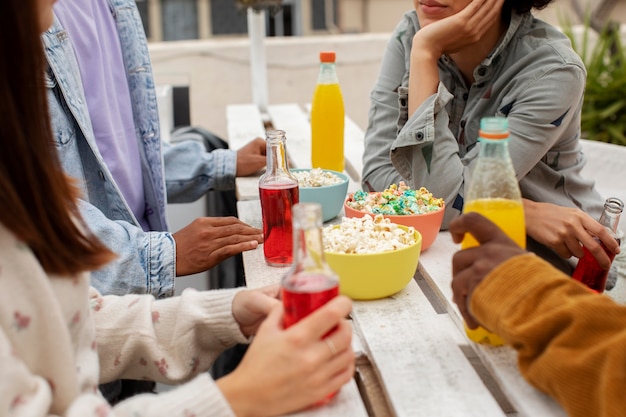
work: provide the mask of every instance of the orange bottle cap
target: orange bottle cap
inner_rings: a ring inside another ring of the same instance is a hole
[[[479,130],[479,137],[492,140],[507,139],[509,136],[508,132],[488,132],[481,130]]]
[[[336,53],[331,51],[323,51],[325,52],[320,52],[320,62],[325,63],[334,63],[336,58]]]

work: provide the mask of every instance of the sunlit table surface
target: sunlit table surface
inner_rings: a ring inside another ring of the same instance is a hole
[[[371,366],[381,397],[373,400],[381,402],[391,415],[412,417],[421,416],[567,416],[559,404],[527,383],[518,371],[515,352],[509,347],[493,347],[478,345],[466,339],[459,311],[451,300],[451,256],[457,249],[448,232],[441,232],[432,246],[421,254],[416,277],[398,294],[379,300],[354,302],[352,317],[355,334],[354,347],[360,362]],[[264,261],[262,244],[257,249],[243,254],[247,285],[252,288],[278,283],[289,268],[269,267]],[[334,404],[307,412],[322,416],[340,415],[344,416],[359,415],[358,396],[366,407],[373,401],[350,384],[340,392],[350,396],[353,409],[334,415]],[[260,202],[256,200],[238,202],[240,220],[261,228]],[[329,223],[335,223],[341,220],[340,216]]]

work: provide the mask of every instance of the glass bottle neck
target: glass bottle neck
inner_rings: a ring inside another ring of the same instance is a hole
[[[496,140],[483,138],[479,138],[480,146],[480,154],[482,157],[501,158],[510,158],[508,150],[508,139],[498,139]]]
[[[284,139],[276,138],[272,138],[267,140],[267,164],[266,168],[268,173],[284,172],[288,171],[285,143]]]
[[[293,217],[293,235],[294,273],[299,273],[303,272],[312,273],[320,273],[326,275],[334,275],[325,261],[324,254],[322,227],[321,209],[318,205],[317,209],[313,204],[301,204],[294,210]]]
[[[298,224],[298,220],[294,218],[294,261],[296,272],[323,270],[324,261],[322,233],[321,228],[317,226],[308,219]]]
[[[318,84],[334,84],[338,83],[338,77],[336,72],[334,63],[320,63],[320,71],[318,77]]]
[[[623,210],[623,204],[620,199],[614,198],[610,198],[606,200],[602,214],[598,222],[605,227],[615,235],[616,235],[619,222],[621,214]]]
[[[286,189],[298,187],[298,180],[293,176],[289,170],[286,149],[286,141],[284,131],[276,130],[267,132],[266,145],[266,171],[261,177],[259,181],[259,187],[264,188]]]

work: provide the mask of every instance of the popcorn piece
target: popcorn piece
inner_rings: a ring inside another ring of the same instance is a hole
[[[367,254],[385,252],[405,248],[415,243],[415,231],[414,227],[409,227],[407,232],[379,214],[374,216],[366,215],[361,218],[343,218],[340,226],[328,226],[323,229],[324,250],[328,252],[351,254]]]

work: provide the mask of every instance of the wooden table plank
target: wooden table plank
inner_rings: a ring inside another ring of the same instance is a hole
[[[273,128],[286,131],[286,141],[287,153],[292,164],[292,168],[311,168],[311,136],[309,119],[307,115],[299,105],[295,104],[280,104],[269,106],[268,111]]]
[[[265,130],[260,113],[257,106],[253,104],[241,104],[239,105],[231,105],[226,108],[226,115],[228,130],[228,139],[229,147],[235,150],[239,149],[255,137],[265,138]]]
[[[293,417],[368,417],[368,414],[359,392],[356,382],[353,380],[342,387],[337,396],[325,405],[296,413],[287,415]]]
[[[467,339],[467,343],[473,348],[494,378],[514,408],[523,416],[566,416],[565,412],[559,404],[549,397],[533,387],[522,377],[517,366],[517,357],[515,351],[508,346],[500,347],[494,347],[477,344]],[[421,253],[418,270],[424,278],[431,286],[440,299],[459,330],[465,336],[462,317],[456,305],[452,302],[451,275],[451,261],[453,255],[460,247],[452,241],[451,236],[448,232],[440,232],[436,240],[428,250]]]
[[[226,114],[228,134],[228,142],[231,149],[238,150],[255,137],[265,138],[265,129],[262,118],[257,106],[253,104],[241,104],[237,105],[229,105],[226,109]],[[238,200],[258,199],[258,176],[252,176],[248,177],[238,177],[236,180],[236,189]]]
[[[458,332],[448,315],[437,315],[413,279],[403,291],[393,296],[378,300],[354,302],[352,317],[365,344],[366,351],[373,365],[379,374],[385,391],[397,417],[432,416],[504,416],[503,412],[460,349],[454,337]]]
[[[293,415],[300,417],[316,416],[321,417],[345,417],[367,417],[368,414],[355,381],[354,380],[342,388],[339,396],[322,408],[311,410]],[[269,267],[265,262],[262,245],[255,250],[243,252],[243,260],[247,288],[256,288],[279,283],[284,274],[288,271],[290,267]],[[238,201],[239,218],[244,222],[256,227],[262,228],[259,200]],[[364,354],[364,348],[359,336],[355,334],[352,345],[357,358]]]

